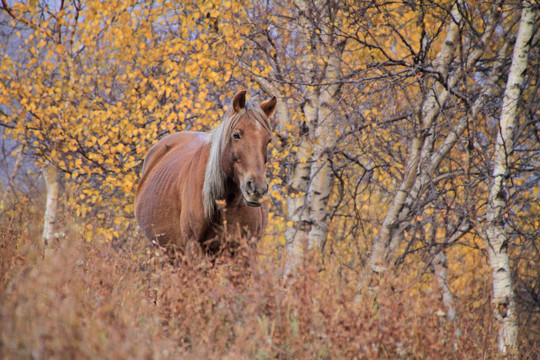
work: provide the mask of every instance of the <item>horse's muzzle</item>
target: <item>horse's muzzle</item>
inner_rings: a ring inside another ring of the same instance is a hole
[[[245,204],[252,207],[257,207],[261,206],[260,200],[268,191],[268,183],[266,183],[262,186],[258,185],[254,180],[248,180],[242,188],[242,193],[244,200]]]

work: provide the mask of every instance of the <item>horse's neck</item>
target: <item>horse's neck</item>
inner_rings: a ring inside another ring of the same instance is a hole
[[[225,185],[225,194],[224,199],[227,205],[230,206],[236,206],[239,200],[242,201],[242,195],[239,187],[231,178],[227,178]]]
[[[212,220],[215,223],[221,224],[225,218],[224,219],[225,213],[233,211],[244,205],[243,204],[243,198],[239,187],[234,182],[231,178],[227,178],[224,187],[225,191],[223,196],[215,201],[215,212]]]

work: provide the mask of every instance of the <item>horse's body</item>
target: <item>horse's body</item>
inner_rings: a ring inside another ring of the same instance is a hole
[[[183,252],[201,249],[208,253],[215,253],[222,246],[223,223],[227,224],[227,234],[234,236],[247,236],[258,239],[262,236],[267,223],[268,205],[262,198],[268,188],[265,175],[266,148],[271,136],[269,118],[275,108],[275,98],[256,106],[245,102],[245,91],[235,95],[231,111],[222,124],[211,133],[182,132],[169,135],[152,147],[144,161],[141,180],[135,199],[135,213],[140,226],[147,238],[167,247],[175,247]],[[221,207],[215,203],[221,200]]]

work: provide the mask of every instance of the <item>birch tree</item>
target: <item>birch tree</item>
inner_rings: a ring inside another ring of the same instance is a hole
[[[453,6],[449,14],[449,23],[445,40],[439,52],[433,62],[433,68],[436,72],[438,77],[431,86],[428,85],[425,97],[418,115],[418,129],[411,144],[403,179],[400,186],[395,195],[373,246],[369,262],[371,270],[377,273],[386,270],[403,240],[404,231],[410,224],[414,216],[411,211],[419,201],[427,186],[433,183],[433,178],[441,163],[457,142],[469,124],[478,114],[493,88],[498,76],[497,67],[494,67],[493,76],[486,85],[486,93],[480,95],[470,108],[472,112],[461,117],[454,130],[450,131],[440,146],[436,147],[434,130],[447,103],[452,97],[451,91],[458,83],[464,74],[477,64],[482,56],[498,22],[500,14],[498,10],[500,3],[494,4],[483,35],[478,40],[478,45],[468,56],[462,67],[450,74],[450,69],[457,56],[456,52],[459,41],[460,25],[463,20],[462,13],[464,4],[458,1]]]
[[[51,244],[56,237],[58,217],[58,207],[59,185],[58,176],[59,178],[58,170],[55,164],[49,163],[42,170],[43,178],[45,183],[46,195],[46,203],[43,223],[42,244],[44,248]]]
[[[11,173],[7,178],[7,186],[1,198],[0,203],[0,213],[4,213],[6,206],[6,201],[11,191],[15,188],[14,183],[15,178],[19,169],[21,165],[23,154],[23,147],[21,146],[16,150],[17,154],[16,159],[12,169]]]
[[[275,3],[273,8],[261,6],[258,11],[279,14],[282,10],[289,11],[290,17],[298,20],[290,26],[283,22],[283,17],[274,15],[272,26],[286,30],[286,39],[281,39],[269,31],[266,23],[256,23],[258,13],[253,14],[252,34],[260,34],[250,38],[257,50],[253,56],[266,59],[270,66],[265,73],[256,74],[248,68],[249,60],[244,59],[244,68],[252,79],[266,92],[278,96],[277,117],[284,141],[291,151],[287,153],[286,194],[285,205],[288,220],[293,224],[287,227],[285,234],[286,262],[285,273],[292,273],[308,249],[321,249],[326,238],[330,212],[328,204],[333,185],[334,176],[330,167],[329,157],[333,156],[333,149],[336,144],[336,127],[340,122],[337,109],[340,97],[340,86],[343,75],[341,64],[346,41],[338,33],[340,4],[336,2],[314,1],[297,1],[291,4]],[[294,39],[296,58],[292,60],[284,57],[290,46],[287,39]],[[301,114],[290,113],[296,108],[300,108]],[[290,101],[291,96],[296,98],[295,102]],[[292,131],[291,124],[295,124]]]
[[[337,36],[334,28],[339,26],[338,19],[334,17],[337,11],[333,4],[315,3],[311,4],[312,8],[308,8],[305,2],[299,2],[300,15],[303,19],[300,23],[304,44],[309,45],[324,56],[322,65],[318,64],[319,59],[312,53],[306,60],[312,67],[305,72],[308,85],[305,90],[303,111],[307,121],[307,134],[311,156],[305,159],[301,157],[296,159],[301,163],[305,162],[307,166],[301,167],[299,174],[303,179],[309,179],[308,186],[299,198],[301,202],[288,206],[289,214],[301,214],[302,223],[307,226],[296,227],[287,237],[288,251],[288,264],[294,264],[299,260],[295,249],[306,237],[307,231],[307,248],[320,250],[326,238],[330,212],[328,208],[328,202],[332,189],[334,175],[330,167],[329,157],[333,156],[332,152],[337,140],[335,127],[339,124],[336,105],[339,100],[340,79],[342,75],[341,68],[342,55],[345,45]],[[317,23],[318,16],[324,18],[321,22]],[[321,85],[329,82],[332,85]],[[315,35],[316,39],[308,38]]]
[[[503,353],[515,351],[517,344],[517,322],[516,305],[508,251],[510,239],[505,229],[504,216],[507,205],[508,189],[508,179],[511,175],[510,168],[514,146],[513,142],[518,106],[527,67],[529,51],[534,27],[537,15],[531,2],[523,1],[521,17],[516,41],[514,47],[511,65],[504,94],[495,147],[493,154],[493,170],[486,212],[486,223],[484,231],[484,241],[492,271],[493,293],[492,301],[495,320],[498,327],[498,349]]]

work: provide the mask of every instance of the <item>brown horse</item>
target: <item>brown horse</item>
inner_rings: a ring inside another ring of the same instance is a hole
[[[270,118],[276,107],[276,97],[257,105],[246,101],[246,91],[240,91],[233,99],[231,109],[221,124],[210,133],[182,132],[168,135],[151,148],[144,161],[141,180],[135,198],[135,212],[139,225],[148,239],[168,248],[173,247],[188,255],[201,250],[208,254],[215,254],[222,245],[223,224],[227,224],[228,234],[260,239],[267,225],[268,203],[262,199],[269,189],[265,174],[267,157],[267,146],[271,138]]]

